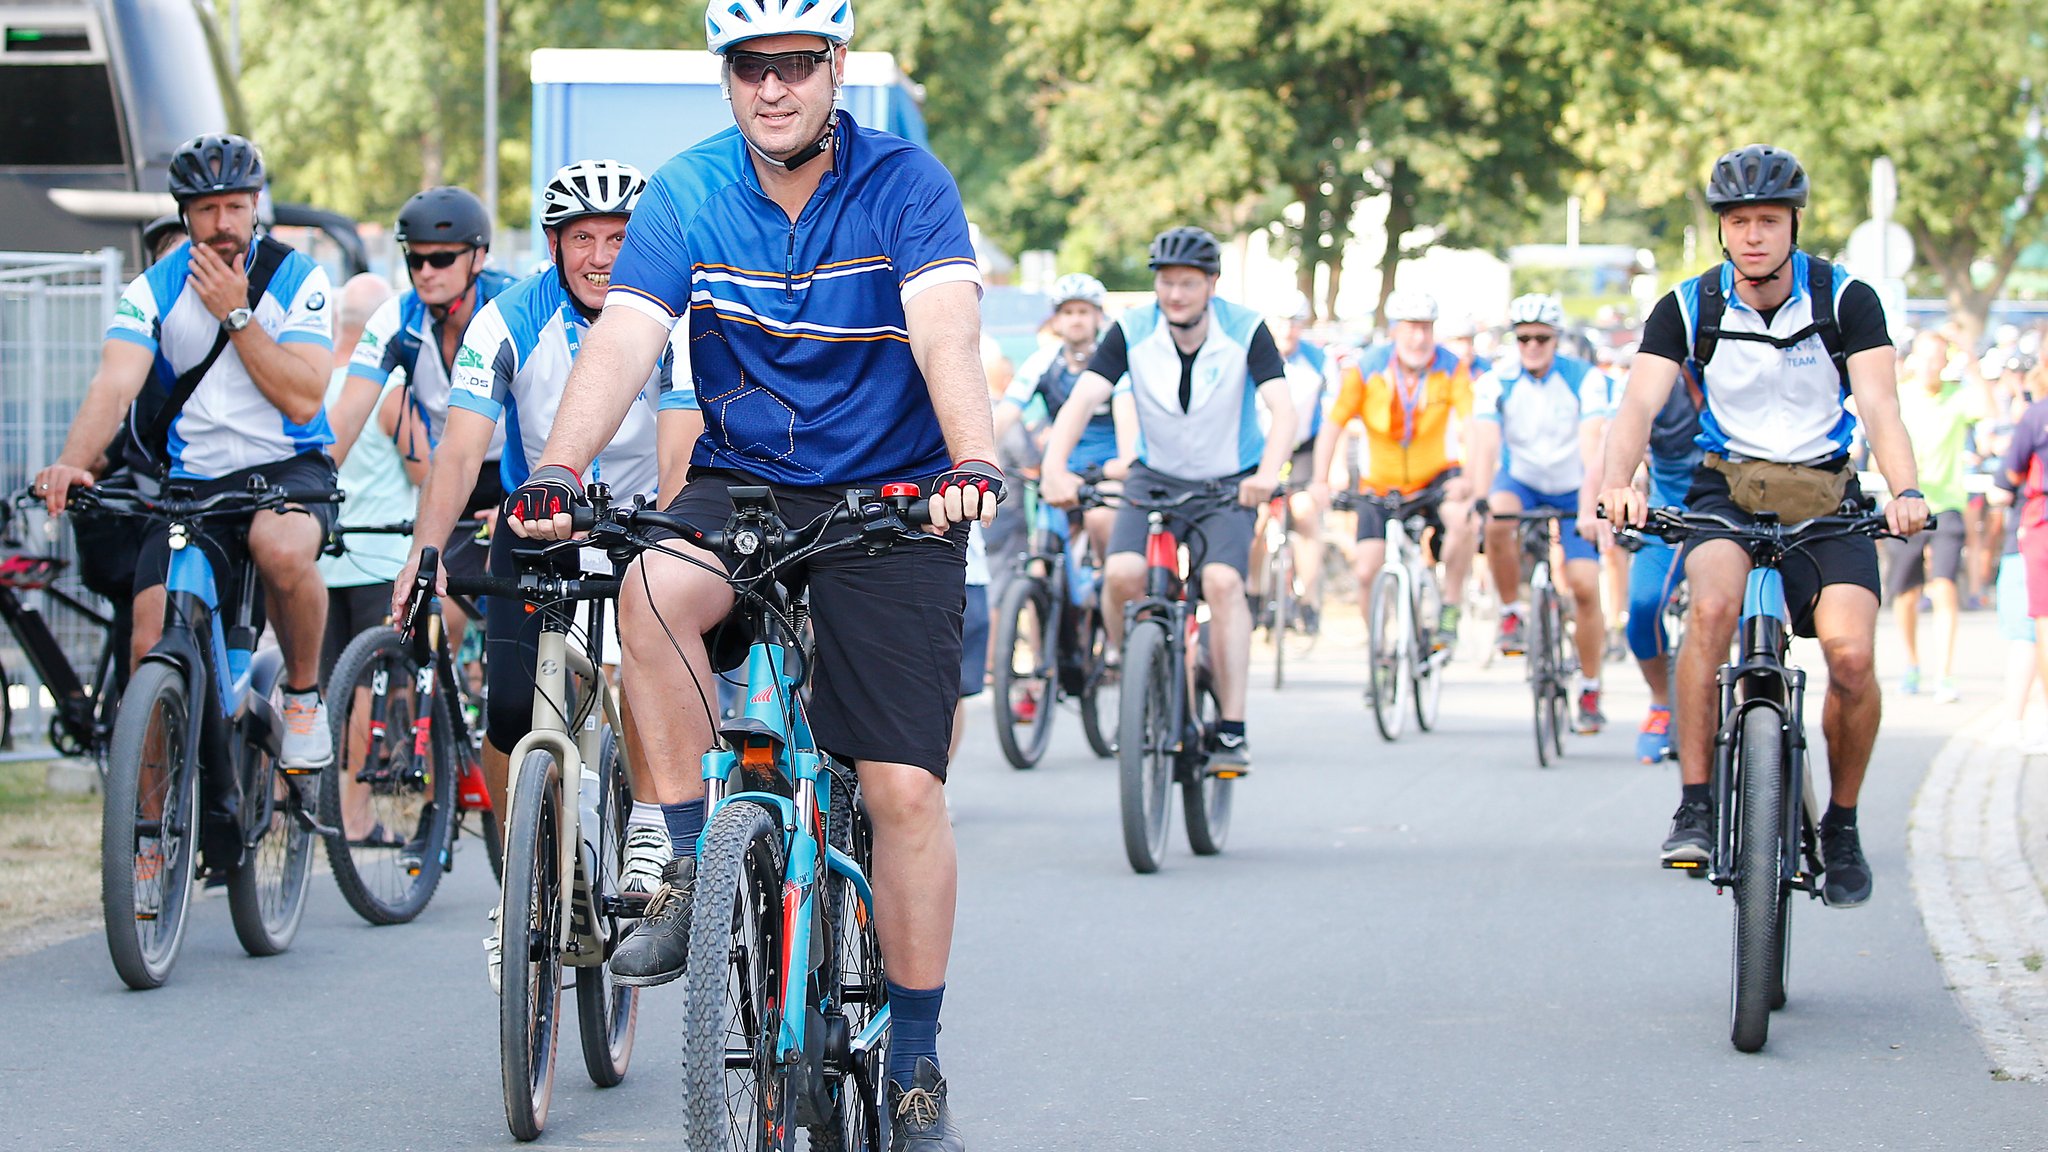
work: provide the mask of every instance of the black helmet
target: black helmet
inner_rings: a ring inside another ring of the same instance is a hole
[[[1191,226],[1180,226],[1161,233],[1151,243],[1148,255],[1148,266],[1154,270],[1168,266],[1184,266],[1196,268],[1210,275],[1220,274],[1220,247],[1214,236],[1202,228]]]
[[[1707,204],[1717,213],[1739,204],[1780,204],[1803,209],[1808,201],[1809,188],[1807,177],[1797,158],[1786,150],[1756,143],[1724,154],[1715,164],[1706,191]]]
[[[260,151],[248,139],[232,134],[205,134],[187,141],[174,152],[169,163],[169,191],[181,207],[197,197],[228,192],[261,192],[266,182],[266,174]]]
[[[441,186],[420,192],[407,201],[397,218],[395,237],[400,244],[427,243],[457,243],[479,248],[489,248],[491,236],[491,223],[489,215],[479,198],[461,187]]]
[[[183,219],[178,213],[169,213],[143,224],[142,234],[145,250],[154,250],[156,246],[168,232],[185,232],[185,224]]]

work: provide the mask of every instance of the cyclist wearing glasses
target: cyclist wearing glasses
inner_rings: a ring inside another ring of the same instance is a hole
[[[403,206],[394,233],[403,250],[412,287],[379,308],[358,341],[350,365],[351,382],[336,409],[336,420],[348,427],[358,411],[367,413],[393,372],[403,372],[409,405],[428,428],[430,446],[437,445],[445,429],[456,359],[467,328],[483,305],[511,286],[516,278],[502,271],[485,267],[491,240],[491,216],[480,200],[462,188],[443,186],[419,192]],[[503,499],[500,476],[504,437],[499,431],[476,469],[473,494],[462,511],[466,516],[493,515]],[[482,575],[486,565],[484,550],[468,532],[445,542],[442,568],[463,575]],[[459,637],[463,626],[459,616],[451,621],[452,634]]]
[[[119,451],[149,472],[192,486],[200,498],[243,489],[258,475],[273,486],[302,491],[333,487],[335,466],[326,449],[335,440],[323,404],[332,345],[331,287],[325,271],[304,255],[256,231],[256,203],[267,176],[259,149],[239,135],[203,135],[185,143],[171,158],[169,184],[190,238],[127,286],[108,330],[100,365],[56,463],[39,472],[34,485],[53,517],[64,510],[70,486],[94,483],[89,467],[108,451],[126,413],[129,433]],[[328,598],[315,563],[336,515],[332,503],[297,512],[261,511],[246,521],[246,535],[218,519],[196,530],[224,576],[254,562],[285,662],[284,732],[280,766],[307,772],[332,761],[332,741],[318,683]],[[157,525],[143,545],[135,571],[131,655],[138,661],[161,637],[170,549],[164,525]],[[231,602],[238,582],[223,578],[221,590]],[[261,295],[251,303],[251,279],[264,281]]]
[[[1414,291],[1395,291],[1383,308],[1392,340],[1367,350],[1340,370],[1340,390],[1316,443],[1310,490],[1319,506],[1328,507],[1330,494],[1326,479],[1345,426],[1355,419],[1364,425],[1365,489],[1374,494],[1400,493],[1404,498],[1402,516],[1422,514],[1439,541],[1436,550],[1445,563],[1444,605],[1437,626],[1436,647],[1441,650],[1454,646],[1462,613],[1459,604],[1476,550],[1469,482],[1461,473],[1457,439],[1472,413],[1472,381],[1451,352],[1436,343],[1437,302],[1430,296]],[[1374,503],[1358,508],[1354,564],[1362,612],[1370,614],[1371,587],[1385,561],[1386,511]]]
[[[516,440],[502,455],[502,488],[513,491],[537,466],[581,342],[601,310],[627,223],[646,183],[638,169],[609,160],[585,160],[559,168],[543,190],[541,222],[553,265],[521,280],[486,303],[471,322],[456,360],[445,424],[421,495],[411,554],[392,591],[392,614],[401,614],[424,548],[446,539],[472,497],[473,482],[489,446],[508,430]],[[540,618],[514,597],[490,597],[485,608],[488,718],[483,767],[495,809],[504,813],[509,754],[530,728]],[[644,382],[619,431],[599,454],[584,478],[605,482],[619,499],[659,494],[656,418],[681,422],[683,444],[700,432],[693,392],[671,388],[670,361],[666,358]],[[673,853],[651,779],[641,778],[626,837],[625,891],[652,892]],[[490,542],[488,567],[493,575],[517,578],[513,535],[497,532]],[[636,772],[649,759],[635,755]],[[680,466],[671,470],[680,488]]]
[[[1841,269],[1813,261],[1795,246],[1800,215],[1808,199],[1808,177],[1791,153],[1755,144],[1719,158],[1705,192],[1719,218],[1726,262],[1666,295],[1653,310],[1609,436],[1601,502],[1615,524],[1641,525],[1646,502],[1629,483],[1655,418],[1685,368],[1702,399],[1699,444],[1706,454],[1686,497],[1690,510],[1747,522],[1755,510],[1775,511],[1787,522],[1803,520],[1861,494],[1847,455],[1860,418],[1878,468],[1895,495],[1884,511],[1891,532],[1908,536],[1923,527],[1929,508],[1918,489],[1912,445],[1899,413],[1894,351],[1876,292]],[[1825,901],[1836,907],[1861,905],[1872,893],[1872,877],[1857,833],[1857,800],[1882,715],[1873,652],[1880,586],[1875,541],[1850,536],[1816,543],[1782,571],[1796,632],[1819,639],[1829,672],[1823,716],[1832,791],[1821,827]],[[1716,674],[1738,623],[1751,558],[1732,540],[1707,538],[1690,541],[1681,555],[1692,605],[1678,668],[1678,706],[1689,718],[1717,716]],[[1663,850],[1664,860],[1708,861],[1716,822],[1709,793],[1714,722],[1681,724],[1679,748],[1683,795]],[[1703,350],[1697,334],[1712,328],[1715,342]]]
[[[1183,226],[1162,233],[1151,244],[1148,261],[1155,274],[1155,303],[1127,312],[1107,334],[1071,397],[1049,436],[1043,468],[1045,499],[1059,507],[1074,505],[1080,480],[1067,466],[1092,410],[1112,394],[1112,383],[1127,376],[1140,431],[1138,462],[1131,468],[1125,491],[1173,498],[1218,480],[1236,480],[1238,502],[1228,507],[1209,507],[1187,517],[1202,541],[1201,593],[1210,610],[1210,649],[1222,722],[1209,758],[1212,765],[1249,770],[1244,726],[1252,618],[1245,591],[1257,510],[1271,497],[1295,440],[1296,416],[1280,351],[1258,312],[1215,298],[1221,250],[1210,232]],[[1124,605],[1144,590],[1147,510],[1128,503],[1117,510],[1104,569],[1104,615],[1112,646],[1121,645]],[[1271,412],[1269,429],[1260,428],[1259,401]]]
[[[1556,352],[1564,321],[1562,304],[1553,296],[1532,293],[1511,301],[1509,315],[1518,355],[1495,365],[1475,386],[1476,421],[1472,458],[1476,483],[1488,486],[1486,499],[1492,512],[1507,515],[1542,506],[1577,511],[1561,523],[1565,584],[1573,600],[1579,671],[1574,729],[1583,734],[1597,733],[1603,725],[1599,675],[1606,636],[1599,593],[1600,571],[1598,542],[1605,527],[1593,514],[1594,487],[1601,467],[1600,445],[1611,410],[1610,383],[1590,363]],[[1516,543],[1517,525],[1511,520],[1491,520],[1486,527],[1489,564],[1503,602],[1498,643],[1503,653],[1523,652],[1526,604],[1512,598],[1519,596],[1521,552]]]
[[[1003,395],[994,415],[997,439],[1001,440],[1023,415],[1034,396],[1043,398],[1048,420],[1056,419],[1094,354],[1104,321],[1105,289],[1099,280],[1083,272],[1063,276],[1052,286],[1053,315],[1048,323],[1060,343],[1044,348],[1026,360]],[[1074,469],[1102,468],[1106,477],[1121,480],[1135,454],[1135,416],[1128,396],[1118,396],[1094,410],[1068,463]],[[1107,507],[1091,509],[1083,517],[1094,557],[1101,558],[1106,552],[1115,511]],[[1125,409],[1123,425],[1134,434],[1129,451],[1120,450],[1115,408]]]
[[[616,431],[677,328],[675,376],[694,381],[704,420],[687,484],[667,510],[711,530],[727,522],[733,485],[768,484],[785,518],[800,524],[843,502],[845,489],[917,481],[929,495],[934,535],[872,555],[859,548],[823,552],[804,566],[817,645],[808,716],[820,747],[855,765],[872,827],[876,929],[888,972],[892,1022],[885,1091],[897,1148],[912,1152],[960,1149],[935,1046],[955,909],[957,862],[942,788],[961,667],[967,522],[992,523],[1004,480],[995,466],[990,398],[979,355],[980,276],[954,180],[926,150],[834,111],[854,20],[850,5],[795,0],[714,0],[706,10],[708,48],[721,56],[735,127],[675,156],[651,178],[615,268],[603,316],[586,338],[538,467],[507,503],[515,533],[566,539],[584,471]],[[722,623],[735,601],[717,556],[673,539],[626,572],[621,602],[624,675],[642,746],[664,750],[653,766],[661,798],[692,798],[666,808],[676,850],[642,925],[617,948],[610,965],[619,981],[640,986],[675,979],[686,964],[696,841],[705,819],[698,754],[711,747],[714,671],[702,637]]]

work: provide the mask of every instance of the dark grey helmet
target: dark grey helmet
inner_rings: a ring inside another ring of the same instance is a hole
[[[187,141],[174,152],[169,163],[168,190],[181,207],[198,197],[229,192],[261,192],[267,179],[260,151],[246,138],[231,134],[205,134]]]
[[[401,244],[424,243],[457,243],[479,248],[488,248],[491,240],[490,216],[479,198],[461,187],[443,186],[421,191],[406,202],[397,219],[395,238]]]
[[[1205,229],[1192,226],[1181,226],[1162,232],[1151,243],[1148,255],[1148,266],[1154,270],[1168,266],[1182,266],[1193,267],[1211,275],[1220,274],[1220,247],[1215,237]]]
[[[1808,203],[1809,188],[1807,176],[1798,159],[1788,151],[1768,145],[1754,144],[1726,153],[1715,163],[1706,192],[1707,204],[1717,213],[1742,204],[1781,204],[1803,209]]]

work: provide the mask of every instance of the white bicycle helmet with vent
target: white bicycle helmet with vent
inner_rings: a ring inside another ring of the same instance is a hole
[[[1089,303],[1102,310],[1106,303],[1106,289],[1098,279],[1086,273],[1072,273],[1060,277],[1052,286],[1050,294],[1054,311],[1069,302],[1078,301]]]
[[[836,47],[849,43],[854,30],[854,14],[851,0],[710,0],[705,13],[707,47],[713,53],[723,55],[734,45],[747,40],[770,36],[795,34],[820,36]]]
[[[1535,324],[1561,330],[1564,323],[1564,315],[1561,303],[1557,297],[1547,294],[1528,294],[1515,298],[1510,304],[1508,318],[1511,325]]]
[[[579,217],[595,215],[631,215],[647,183],[643,174],[633,166],[609,159],[578,160],[562,167],[554,173],[543,190],[541,222],[543,227],[554,228]]]
[[[1297,289],[1281,297],[1276,303],[1276,309],[1270,314],[1278,318],[1301,323],[1308,323],[1314,319],[1313,306],[1308,296]]]
[[[1389,296],[1384,307],[1384,319],[1388,324],[1404,321],[1434,323],[1439,317],[1438,305],[1433,297],[1423,292],[1397,290]]]

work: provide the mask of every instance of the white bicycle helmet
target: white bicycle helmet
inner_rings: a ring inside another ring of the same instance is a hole
[[[1397,290],[1389,296],[1384,307],[1384,319],[1388,324],[1404,321],[1434,323],[1439,315],[1437,303],[1433,297],[1423,292]]]
[[[1515,298],[1510,304],[1508,316],[1510,325],[1537,324],[1561,331],[1564,324],[1564,315],[1561,303],[1557,297],[1547,294],[1528,294]]]
[[[1275,317],[1295,322],[1308,323],[1314,319],[1312,303],[1307,295],[1296,290],[1283,296],[1276,302],[1277,306],[1271,314]]]
[[[555,171],[543,190],[541,222],[543,227],[553,228],[579,217],[594,215],[631,215],[648,182],[634,166],[607,159],[575,161]]]
[[[1067,302],[1079,301],[1091,304],[1102,310],[1106,304],[1106,289],[1098,279],[1086,273],[1072,273],[1063,276],[1054,282],[1050,292],[1052,308],[1056,311]]]
[[[723,55],[734,45],[747,40],[776,35],[796,34],[820,36],[837,47],[849,43],[854,30],[854,14],[851,0],[709,0],[705,15],[707,46],[712,53]]]

